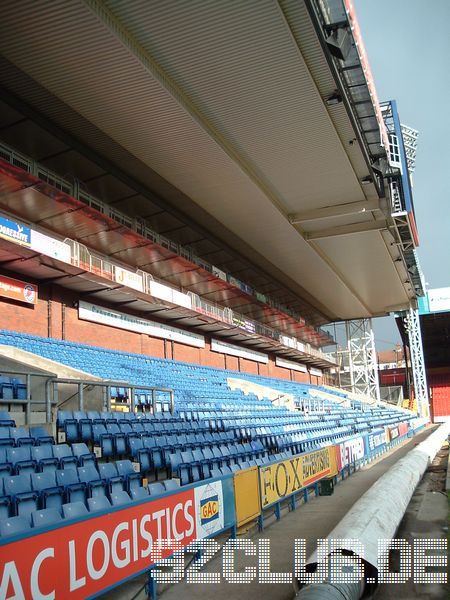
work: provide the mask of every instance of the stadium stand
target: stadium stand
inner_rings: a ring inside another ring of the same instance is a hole
[[[57,9],[28,2],[22,11],[7,0],[0,24],[3,39],[0,66],[0,522],[1,567],[0,588],[14,597],[97,597],[146,572],[151,600],[157,597],[150,570],[162,557],[152,553],[159,541],[176,539],[191,552],[191,542],[255,526],[262,530],[268,512],[279,518],[282,510],[332,487],[360,466],[420,430],[427,423],[412,412],[330,386],[339,382],[339,359],[324,350],[335,341],[321,326],[339,320],[368,319],[414,303],[421,284],[415,280],[417,235],[413,207],[389,155],[392,142],[385,127],[352,10],[333,2],[260,3],[213,3],[181,9],[161,3],[79,3]],[[126,74],[128,86],[118,86],[117,74]],[[336,47],[334,37],[349,41]],[[208,43],[207,54],[196,43]]]
[[[174,414],[164,411],[155,414],[141,411],[140,395],[136,394],[136,412],[59,410],[56,419],[58,433],[64,433],[66,442],[59,444],[41,427],[30,428],[16,427],[8,414],[2,413],[0,433],[0,472],[4,474],[2,507],[6,517],[29,516],[35,511],[54,507],[63,515],[63,504],[78,502],[98,510],[104,498],[114,505],[157,495],[173,488],[175,478],[182,486],[329,446],[356,435],[375,431],[381,427],[410,421],[414,416],[408,411],[382,405],[368,405],[347,397],[342,391],[187,364],[3,331],[0,337],[2,343],[26,348],[48,358],[60,360],[106,379],[128,377],[133,385],[173,385],[176,401]],[[270,400],[229,388],[228,379],[236,376],[295,397],[298,411],[276,406]],[[317,396],[321,391],[324,398],[316,410],[301,410],[307,400]],[[142,477],[155,483],[142,490]]]

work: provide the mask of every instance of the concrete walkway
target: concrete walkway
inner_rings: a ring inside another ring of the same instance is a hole
[[[325,538],[363,493],[388,469],[415,446],[426,438],[435,429],[430,427],[411,439],[392,449],[381,458],[362,469],[337,485],[332,496],[312,497],[308,503],[299,506],[295,512],[283,512],[281,520],[266,527],[263,532],[251,535],[250,539],[255,543],[261,538],[270,538],[271,550],[271,558],[270,563],[272,572],[293,572],[294,560],[294,540],[300,538],[306,539],[307,557],[315,548],[317,538]],[[294,595],[292,583],[270,584],[260,584],[256,581],[249,584],[229,584],[222,577],[221,584],[188,584],[184,582],[169,587],[162,591],[163,600],[187,600],[232,599],[259,600],[260,598],[278,600],[292,599]],[[246,566],[256,565],[256,557],[242,558],[243,552],[236,552],[236,571],[242,570]],[[217,558],[210,561],[201,572],[213,572],[222,573],[222,555],[219,551]]]

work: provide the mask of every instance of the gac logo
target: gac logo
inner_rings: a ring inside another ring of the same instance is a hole
[[[218,494],[210,497],[200,500],[200,510],[201,524],[203,525],[208,523],[214,520],[219,518],[219,503]]]

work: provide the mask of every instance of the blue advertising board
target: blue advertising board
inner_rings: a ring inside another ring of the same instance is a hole
[[[382,451],[386,448],[386,436],[384,428],[380,428],[364,436],[365,452],[368,457],[372,456],[374,453],[378,453]]]
[[[31,242],[31,231],[29,227],[22,225],[3,216],[0,216],[0,238],[2,238],[24,246],[30,246]]]

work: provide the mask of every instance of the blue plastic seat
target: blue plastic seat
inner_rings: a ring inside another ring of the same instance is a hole
[[[83,442],[90,442],[93,438],[93,433],[92,429],[93,425],[91,418],[82,418],[78,420],[78,438]]]
[[[13,439],[16,446],[30,446],[34,445],[34,439],[30,437],[30,432],[27,428],[23,427],[16,427],[10,429],[10,437]]]
[[[8,462],[7,454],[6,450],[7,446],[1,446],[0,444],[0,477],[12,473],[13,469],[12,464]]]
[[[77,419],[71,418],[66,418],[63,423],[63,428],[67,442],[72,443],[78,441],[79,437],[79,424]]]
[[[106,423],[106,429],[107,433],[112,436],[113,446],[113,451],[116,456],[118,456],[126,454],[128,450],[127,439],[127,435],[121,431],[119,425],[116,423]]]
[[[31,513],[31,522],[33,527],[45,527],[53,525],[62,521],[62,516],[58,509],[51,507],[52,508],[47,508],[37,511]]]
[[[149,495],[148,489],[146,487],[140,486],[142,487],[136,487],[131,490],[130,494],[133,501],[145,500],[148,499]]]
[[[41,473],[35,473],[31,474],[31,481],[32,489],[39,495],[39,500],[40,508],[55,508],[60,511],[63,503],[63,488],[57,484],[54,470]]]
[[[26,532],[30,530],[30,523],[29,519],[23,516],[14,516],[4,519],[0,519],[0,535],[2,538],[12,536],[19,535]]]
[[[173,479],[168,479],[161,482],[163,485],[166,491],[180,490],[179,489],[179,485],[177,481]]]
[[[84,442],[76,443],[72,444],[72,450],[73,454],[76,458],[79,466],[96,466],[96,458],[94,453],[90,452],[87,446]]]
[[[57,426],[59,430],[64,429],[64,424],[66,420],[73,420],[73,415],[72,411],[58,410],[57,415]]]
[[[131,503],[131,499],[129,495],[126,491],[122,490],[111,494],[111,504],[114,506],[119,506]]]
[[[150,460],[151,469],[156,472],[163,468],[165,466],[164,455],[163,447],[154,447],[149,449],[148,449]]]
[[[5,492],[4,487],[4,480],[2,476],[0,479],[0,522],[5,519],[9,518],[11,515],[11,499],[9,495]]]
[[[88,507],[90,512],[97,512],[111,509],[111,504],[106,496],[96,496],[87,499]]]
[[[2,398],[5,400],[13,400],[14,396],[14,387],[12,383],[5,380],[3,380],[0,384],[1,394],[2,392]]]
[[[58,460],[59,466],[62,470],[70,467],[75,468],[77,465],[77,458],[73,454],[71,447],[66,444],[57,444],[52,447],[52,452],[54,457]]]
[[[81,518],[89,514],[86,505],[82,502],[76,501],[64,504],[63,503],[62,510],[64,519],[72,519]]]
[[[123,460],[119,461],[116,461],[117,473],[125,478],[126,488],[127,492],[131,492],[131,490],[141,486],[141,481],[142,479],[141,474],[134,471],[133,466],[130,460]]]
[[[80,482],[85,483],[87,487],[89,496],[92,497],[101,495],[105,495],[106,491],[106,486],[102,480],[99,473],[95,467],[91,465],[79,467],[77,469]]]
[[[101,448],[101,452],[103,457],[111,457],[114,455],[114,451],[113,436],[107,432],[105,424],[94,423],[92,427],[92,431],[94,443]]]
[[[14,427],[16,426],[15,422],[6,411],[0,411],[0,428],[5,427]]]
[[[31,457],[31,446],[21,446],[19,447],[8,447],[6,453],[7,462],[11,464],[13,468],[15,474],[28,473],[32,473],[35,471],[36,463]]]
[[[52,445],[48,444],[43,445],[35,446],[31,448],[31,457],[36,463],[39,471],[55,470],[58,466],[58,459],[53,456]]]
[[[154,482],[149,484],[148,485],[148,492],[150,496],[158,496],[166,492],[166,490],[164,486],[161,482]]]
[[[106,485],[110,495],[119,491],[124,490],[124,477],[120,476],[117,471],[116,464],[109,462],[111,463],[103,463],[99,465],[99,473],[101,478]]]
[[[30,427],[30,437],[34,438],[35,442],[35,445],[39,445],[54,444],[55,442],[54,437],[48,433],[48,432],[44,427],[40,426],[36,426],[34,427]]]
[[[30,476],[25,474],[3,477],[5,495],[10,495],[14,512],[14,516],[23,516],[30,520],[30,514],[38,509],[38,496],[36,492],[32,490]]]
[[[80,482],[77,469],[73,468],[69,468],[56,471],[56,484],[64,489],[64,496],[67,503],[71,503],[78,502],[85,503],[87,495],[87,487],[84,482]]]
[[[180,469],[180,466],[183,462],[182,458],[182,454],[179,450],[174,452],[169,455],[171,479],[175,476],[178,477]]]
[[[10,427],[0,427],[0,446],[10,446],[10,447],[14,446],[14,439],[11,437],[10,432],[12,428]]]

